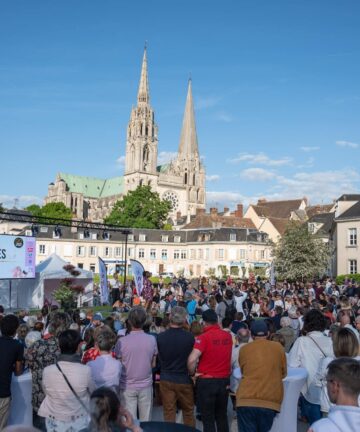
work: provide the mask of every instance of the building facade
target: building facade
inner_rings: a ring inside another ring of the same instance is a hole
[[[334,275],[355,274],[360,272],[360,246],[359,242],[360,226],[360,195],[350,194],[343,195],[336,201],[335,210],[335,217],[331,236],[333,249],[334,249],[332,266]]]
[[[134,229],[128,237],[127,254],[127,259],[137,259],[150,271],[155,275],[165,272],[173,273],[176,275],[183,274],[187,277],[214,274],[221,276],[222,271],[221,267],[225,266],[227,273],[239,274],[241,276],[246,272],[259,268],[268,268],[270,264],[270,248],[268,244],[268,237],[254,229],[240,228],[209,228],[207,229],[197,229],[173,231],[141,229]],[[116,232],[110,234],[108,239],[103,240],[103,233],[95,231],[88,231],[67,227],[62,227],[60,236],[55,236],[53,227],[40,226],[37,236],[37,245],[36,262],[40,263],[54,253],[75,266],[98,273],[98,257],[102,258],[108,266],[109,274],[124,265],[125,253],[125,238],[123,234]]]
[[[105,180],[62,173],[57,174],[55,182],[49,185],[45,204],[52,202],[62,202],[71,209],[77,218],[93,221],[102,221],[110,212],[117,200],[121,199],[125,194],[141,185],[148,185],[164,199],[170,200],[172,207],[170,217],[173,222],[177,214],[189,216],[194,215],[197,209],[205,209],[205,169],[201,161],[198,146],[191,80],[189,80],[183,121],[179,144],[178,153],[175,159],[164,165],[158,165],[158,127],[155,121],[155,114],[150,102],[150,96],[146,47],[143,58],[137,98],[137,105],[132,109],[126,133],[125,166],[125,175]]]

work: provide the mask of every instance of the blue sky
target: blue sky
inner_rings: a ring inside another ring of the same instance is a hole
[[[0,202],[12,207],[16,196],[22,205],[38,202],[46,195],[48,183],[54,180],[58,171],[104,178],[120,175],[123,169],[121,162],[125,147],[125,133],[131,107],[135,103],[144,41],[148,40],[148,53],[151,99],[159,128],[159,151],[162,162],[177,151],[189,73],[192,77],[199,144],[206,168],[208,205],[234,205],[238,202],[251,203],[261,197],[276,199],[307,196],[312,204],[330,201],[344,192],[360,192],[360,28],[359,24],[360,4],[359,0],[247,0],[152,0],[124,1],[64,0],[60,1],[30,0],[2,0],[0,4],[0,138],[2,160],[0,174]]]

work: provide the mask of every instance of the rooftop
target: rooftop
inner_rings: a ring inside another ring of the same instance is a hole
[[[80,193],[84,195],[84,197],[97,198],[103,198],[111,196],[123,194],[124,188],[124,178],[120,176],[108,179],[101,179],[93,177],[81,176],[63,173],[59,173],[57,178],[64,180],[68,188],[68,192]]]
[[[290,218],[292,212],[298,210],[305,198],[300,199],[291,200],[271,201],[267,201],[263,199],[259,200],[258,201],[257,205],[252,205],[252,207],[259,217],[265,217],[282,218],[286,219]]]

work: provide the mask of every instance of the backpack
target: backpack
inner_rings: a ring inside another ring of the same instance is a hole
[[[234,299],[229,305],[224,299],[223,301],[225,305],[225,318],[228,318],[234,321],[235,315],[237,312]]]

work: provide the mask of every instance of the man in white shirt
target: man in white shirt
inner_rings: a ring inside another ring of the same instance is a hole
[[[308,432],[358,432],[360,429],[360,408],[358,405],[358,400],[360,393],[360,362],[354,359],[345,357],[336,359],[329,364],[327,376],[327,388],[330,401],[337,406],[331,408],[328,417],[315,422],[311,427]]]
[[[239,290],[235,290],[235,294],[234,298],[235,302],[235,306],[238,313],[239,312],[243,314],[243,320],[245,320],[245,314],[243,308],[243,304],[247,298],[248,297],[248,293],[246,292],[242,292]]]

